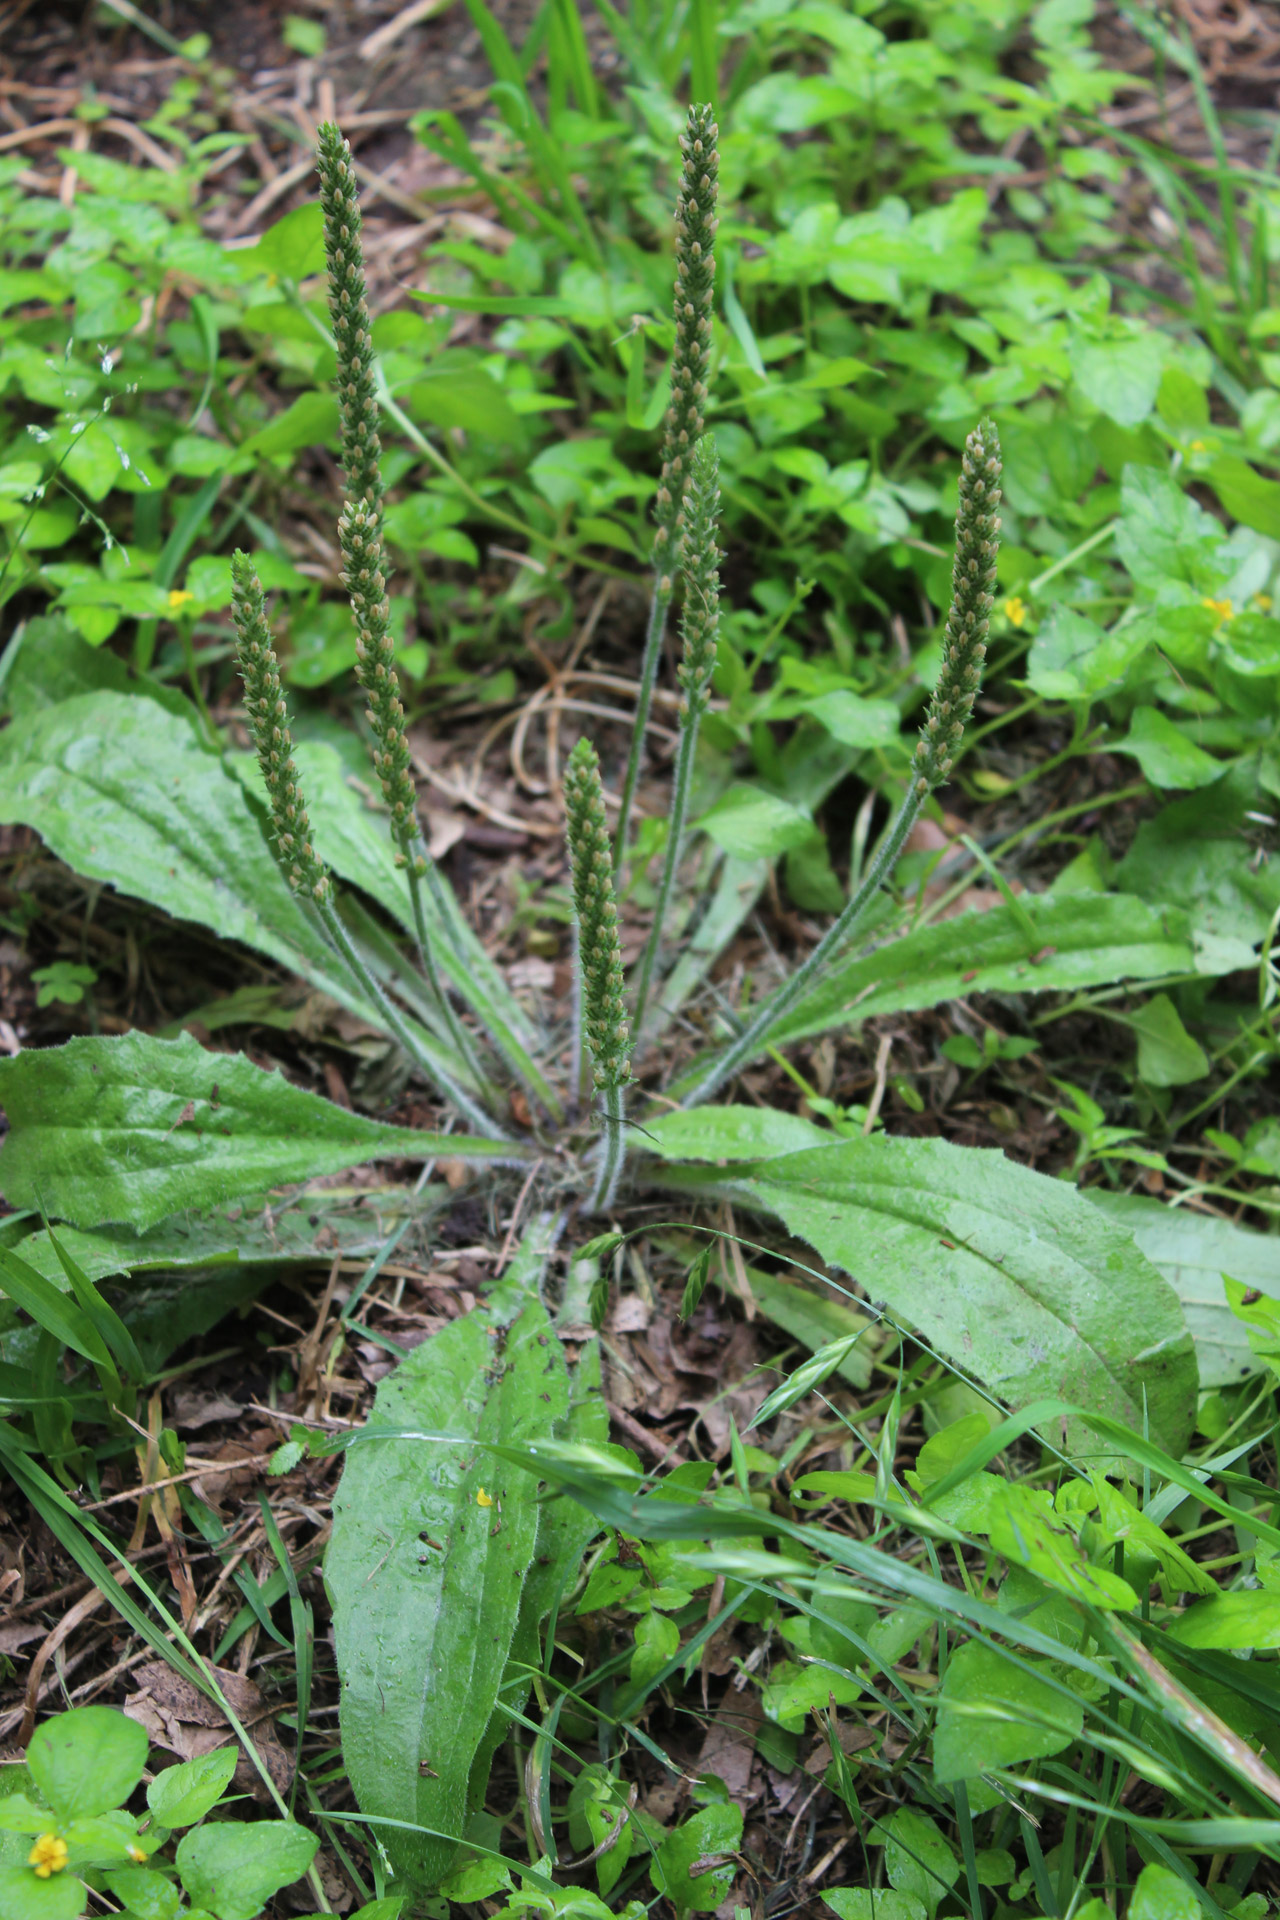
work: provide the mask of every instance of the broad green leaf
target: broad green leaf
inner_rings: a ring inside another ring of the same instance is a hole
[[[1198,933],[1255,944],[1263,938],[1280,902],[1280,860],[1257,860],[1254,842],[1257,826],[1246,817],[1252,812],[1267,811],[1266,797],[1258,792],[1257,761],[1243,761],[1229,768],[1210,788],[1166,806],[1155,818],[1143,822],[1117,874],[1117,882],[1178,922],[1184,913]]]
[[[209,1054],[188,1034],[167,1042],[136,1031],[118,1038],[79,1037],[58,1048],[24,1052],[0,1062],[0,1098],[10,1125],[0,1159],[6,1196],[17,1206],[44,1204],[51,1213],[81,1227],[116,1221],[145,1230],[168,1215],[227,1202],[244,1192],[308,1178],[387,1156],[429,1158],[438,1153],[504,1157],[513,1150],[496,1144],[384,1126],[295,1087],[237,1055]]]
[[[1095,1523],[1097,1544],[1093,1552],[1124,1540],[1128,1549],[1156,1560],[1169,1592],[1189,1592],[1200,1595],[1217,1595],[1217,1583],[1169,1535],[1101,1474],[1092,1474],[1091,1479],[1098,1502],[1098,1518]]]
[[[102,1813],[121,1805],[131,1794],[145,1767],[148,1745],[145,1729],[122,1713],[104,1706],[88,1706],[61,1714],[37,1727],[28,1747],[26,1763],[39,1790],[61,1821]]]
[[[160,1824],[171,1829],[194,1825],[205,1817],[225,1791],[235,1770],[238,1754],[236,1746],[229,1746],[161,1771],[147,1788],[147,1805]]]
[[[138,1821],[124,1809],[115,1809],[74,1820],[61,1826],[60,1832],[68,1847],[68,1870],[79,1872],[92,1868],[112,1867],[124,1864],[138,1844]]]
[[[825,1889],[820,1898],[840,1920],[927,1920],[926,1910],[921,1902],[910,1894],[893,1890],[870,1889],[866,1887]]]
[[[88,1897],[84,1884],[77,1876],[65,1871],[40,1880],[29,1865],[0,1868],[0,1920],[75,1920],[86,1911]]]
[[[1127,1021],[1138,1036],[1138,1075],[1148,1086],[1163,1087],[1184,1085],[1204,1078],[1210,1071],[1208,1058],[1200,1044],[1187,1032],[1171,999],[1164,993],[1155,996]]]
[[[932,1920],[940,1901],[960,1877],[961,1867],[952,1849],[931,1819],[910,1807],[902,1807],[874,1828],[871,1836],[885,1848],[885,1871],[894,1889],[920,1900]]]
[[[741,860],[772,859],[812,838],[815,830],[809,815],[783,798],[748,784],[737,784],[729,788],[708,812],[696,822],[723,850]]]
[[[735,1856],[742,1838],[743,1814],[735,1805],[715,1804],[703,1809],[668,1836],[651,1863],[650,1873],[655,1888],[672,1902],[678,1912],[713,1912],[728,1895],[738,1871]]]
[[[1134,428],[1147,418],[1155,403],[1163,369],[1163,357],[1157,349],[1158,339],[1145,330],[1129,337],[1102,341],[1077,341],[1070,351],[1071,370],[1076,386],[1085,397],[1122,427]]]
[[[279,873],[266,841],[263,818],[218,756],[202,750],[190,723],[152,701],[109,688],[69,698],[10,729],[0,742],[0,821],[29,825],[75,871],[158,906],[180,920],[193,920],[269,955],[375,1024],[377,1013]]]
[[[483,1805],[492,1757],[510,1730],[512,1713],[521,1710],[530,1689],[530,1670],[540,1663],[542,1625],[573,1588],[585,1549],[599,1529],[593,1517],[574,1501],[559,1498],[540,1505],[535,1553],[520,1598],[520,1606],[506,1671],[492,1718],[472,1764],[468,1803],[473,1812]],[[570,1377],[570,1409],[562,1438],[573,1444],[608,1444],[609,1416],[603,1395],[599,1341],[591,1341],[583,1348],[578,1365]]]
[[[1179,1298],[1196,1348],[1202,1389],[1232,1385],[1260,1370],[1242,1325],[1227,1306],[1222,1277],[1226,1273],[1274,1298],[1280,1299],[1280,1238],[1240,1227],[1228,1220],[1162,1204],[1154,1199],[1090,1188],[1086,1198],[1131,1232],[1143,1253],[1165,1276]]]
[[[1114,751],[1129,754],[1138,761],[1146,778],[1153,786],[1163,789],[1196,789],[1211,783],[1223,773],[1225,764],[1199,746],[1180,728],[1154,707],[1142,706],[1133,713],[1127,738],[1114,744]]]
[[[1223,507],[1232,518],[1272,539],[1280,539],[1280,484],[1262,477],[1244,461],[1233,456],[1219,455],[1209,466],[1207,477]]]
[[[1280,1594],[1264,1591],[1237,1591],[1199,1600],[1171,1623],[1170,1630],[1175,1638],[1188,1646],[1236,1650],[1268,1650],[1280,1647]]]
[[[110,1890],[136,1920],[175,1920],[181,1904],[181,1895],[177,1884],[151,1867],[135,1867],[112,1870],[105,1877]]]
[[[950,1782],[1059,1752],[1080,1734],[1084,1720],[1081,1702],[1058,1691],[1038,1675],[1027,1672],[993,1647],[970,1641],[951,1654],[941,1692],[934,1738],[934,1774],[940,1782]]]
[[[48,1830],[54,1817],[48,1806],[37,1802],[21,1792],[13,1792],[0,1797],[0,1832],[18,1834],[35,1835]]]
[[[1050,1493],[992,1475],[976,1476],[977,1483],[991,1482],[985,1490],[989,1506],[986,1528],[992,1547],[1012,1564],[1026,1569],[1050,1588],[1108,1611],[1127,1610],[1137,1605],[1138,1595],[1121,1576],[1087,1561],[1072,1538],[1068,1523],[1056,1511]]]
[[[1127,1920],[1199,1920],[1203,1910],[1196,1888],[1191,1886],[1178,1874],[1154,1862],[1143,1867],[1134,1886],[1128,1910]]]
[[[0,739],[0,821],[29,824],[75,870],[149,902],[179,919],[194,920],[267,954],[377,1027],[382,1017],[312,916],[283,880],[270,851],[256,773],[246,783],[232,757],[224,759],[202,747],[192,714],[171,711],[112,686],[61,701]],[[407,928],[413,925],[407,881],[397,870],[385,822],[353,792],[333,749],[298,748],[299,765],[315,782],[306,788],[317,846],[336,871],[373,895]],[[466,997],[507,1034],[503,1049],[523,1076],[542,1086],[523,1049],[534,1043],[526,1021],[460,916],[436,943],[442,966]],[[397,958],[405,992],[424,1016],[427,1008]],[[439,924],[427,889],[428,926]],[[434,1043],[426,1032],[419,1034],[429,1053]]]
[[[1162,469],[1132,464],[1124,467],[1122,483],[1122,518],[1115,537],[1119,555],[1136,584],[1165,598],[1185,599],[1185,587],[1210,596],[1222,587],[1232,568],[1220,555],[1226,537],[1221,525]]]
[[[1177,1298],[1125,1231],[1108,1222],[1100,1232],[1097,1210],[1070,1186],[1012,1163],[999,1152],[961,1149],[940,1141],[870,1137],[721,1172],[666,1166],[660,1183],[686,1190],[716,1189],[783,1218],[786,1225],[922,1333],[935,1347],[1016,1408],[1040,1397],[1061,1398],[1149,1434],[1179,1458],[1191,1429],[1197,1385],[1194,1353]],[[1133,1328],[1142,1327],[1145,1343],[1135,1350]]]
[[[381,1834],[397,1869],[416,1887],[431,1886],[449,1870],[466,1825],[472,1766],[487,1734],[515,1637],[525,1583],[537,1546],[540,1511],[525,1474],[476,1443],[522,1446],[551,1435],[568,1410],[568,1380],[559,1343],[534,1287],[509,1326],[487,1310],[456,1319],[420,1346],[380,1385],[367,1426],[346,1457],[326,1563],[342,1689],[341,1727],[345,1762],[362,1811],[419,1825],[428,1834],[410,1836],[388,1826]]]
[[[324,261],[322,208],[317,200],[310,201],[288,213],[265,232],[253,247],[240,253],[235,261],[245,278],[251,278],[259,273],[297,281],[323,270]]]
[[[885,745],[898,737],[902,716],[893,700],[863,699],[848,689],[838,689],[809,698],[800,704],[800,710],[817,720],[831,736],[843,745],[862,750]]]
[[[635,1688],[644,1689],[663,1669],[677,1652],[680,1645],[680,1632],[676,1623],[663,1613],[651,1611],[639,1619],[635,1624],[633,1650],[629,1667],[629,1677]]]
[[[303,1205],[271,1206],[265,1194],[242,1193],[231,1206],[172,1217],[139,1234],[126,1227],[104,1227],[85,1232],[67,1226],[57,1229],[60,1242],[94,1280],[122,1274],[258,1263],[312,1262],[339,1251],[351,1258],[371,1258],[407,1213],[425,1215],[439,1204],[444,1185],[434,1182],[417,1197],[402,1185],[338,1191],[327,1189],[308,1194]],[[18,1243],[22,1259],[63,1291],[66,1281],[48,1235],[39,1230]]]
[[[769,1039],[775,1046],[888,1013],[913,1010],[980,993],[1070,991],[1126,979],[1140,980],[1199,969],[1189,916],[1127,895],[1091,896],[1086,914],[1077,899],[1044,895],[1018,902],[1025,920],[1004,906],[926,927],[872,950],[838,960],[786,1014]]]
[[[824,1711],[833,1697],[837,1707],[853,1706],[866,1691],[861,1680],[825,1665],[805,1665],[785,1660],[775,1662],[761,1691],[761,1704],[766,1717],[790,1733],[801,1733],[809,1714]]]
[[[203,1906],[219,1920],[254,1920],[276,1892],[298,1880],[309,1868],[319,1845],[318,1836],[293,1821],[278,1820],[253,1822],[219,1821],[191,1829],[178,1845],[175,1857],[181,1880],[193,1906]]]
[[[717,1106],[704,1109],[668,1111],[646,1124],[647,1144],[668,1160],[695,1158],[711,1160],[746,1161],[798,1152],[833,1142],[830,1131],[807,1119],[767,1107]]]

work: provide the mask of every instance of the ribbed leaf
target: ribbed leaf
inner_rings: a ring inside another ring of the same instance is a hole
[[[486,1738],[513,1647],[527,1658],[529,1621],[516,1641],[526,1583],[539,1541],[539,1510],[528,1476],[476,1443],[522,1446],[552,1435],[569,1410],[569,1380],[560,1344],[535,1287],[550,1236],[544,1220],[525,1241],[519,1267],[490,1307],[456,1320],[418,1348],[380,1385],[367,1427],[348,1455],[334,1507],[333,1534],[326,1561],[342,1690],[341,1729],[345,1764],[363,1812],[417,1825],[420,1835],[387,1826],[378,1831],[399,1873],[418,1889],[436,1884],[448,1870],[466,1825],[473,1771]]]
[[[119,1038],[79,1037],[56,1049],[29,1051],[0,1061],[0,1101],[10,1120],[0,1164],[5,1195],[14,1207],[43,1205],[51,1215],[83,1228],[113,1221],[142,1229],[187,1208],[204,1208],[258,1190],[390,1156],[426,1159],[438,1154],[507,1158],[521,1150],[495,1143],[389,1127],[338,1107],[235,1055],[210,1054],[189,1033],[171,1041],[133,1032]]]
[[[772,1214],[914,1327],[936,1348],[1015,1407],[1051,1395],[1143,1431],[1178,1458],[1190,1433],[1197,1393],[1196,1356],[1177,1295],[1123,1227],[1104,1216],[1069,1185],[1015,1164],[997,1152],[957,1148],[944,1141],[870,1137],[720,1171],[667,1166],[661,1177],[663,1185],[714,1189]],[[1087,1428],[1075,1421],[1070,1442],[1089,1445]]]

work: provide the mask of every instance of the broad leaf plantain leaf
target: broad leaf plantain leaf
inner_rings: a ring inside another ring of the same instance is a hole
[[[462,1136],[445,1136],[386,1126],[338,1107],[237,1056],[206,1053],[189,1033],[169,1041],[134,1032],[118,1038],[78,1037],[59,1048],[27,1051],[0,1061],[0,1099],[10,1126],[0,1160],[5,1196],[17,1207],[42,1205],[53,1215],[81,1228],[115,1221],[143,1230],[171,1214],[225,1202],[254,1189],[297,1181],[387,1156],[425,1158],[439,1154],[508,1159],[520,1149]]]
[[[1123,1227],[1104,1216],[1069,1185],[1014,1164],[998,1152],[959,1148],[942,1141],[871,1137],[717,1172],[667,1165],[660,1177],[662,1185],[715,1190],[781,1217],[787,1226],[918,1329],[932,1345],[1014,1407],[1055,1396],[1143,1431],[1178,1458],[1190,1434],[1198,1390],[1195,1351],[1176,1294]],[[1072,1446],[1090,1443],[1086,1431],[1067,1434]],[[663,1121],[651,1128],[661,1144]]]
[[[379,1828],[397,1872],[416,1888],[432,1887],[447,1873],[466,1827],[473,1778],[513,1650],[526,1659],[537,1634],[527,1611],[519,1643],[522,1601],[539,1540],[540,1511],[529,1476],[477,1443],[523,1446],[552,1435],[569,1410],[569,1380],[560,1343],[532,1283],[519,1292],[506,1285],[502,1302],[453,1321],[417,1349],[380,1385],[367,1427],[348,1455],[334,1510],[333,1534],[326,1561],[342,1690],[341,1726],[344,1757],[361,1809],[420,1829]],[[542,1221],[521,1250],[530,1283],[549,1243],[548,1223]]]

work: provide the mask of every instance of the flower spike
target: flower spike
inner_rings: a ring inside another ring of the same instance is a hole
[[[585,1006],[585,1030],[598,1089],[618,1089],[629,1079],[629,1037],[623,995],[623,972],[599,759],[592,744],[583,737],[575,746],[565,767],[564,790],[575,905],[580,929],[580,958]]]
[[[654,544],[654,562],[659,574],[669,573],[679,556],[673,549],[679,538],[683,504],[694,449],[704,430],[712,331],[712,306],[715,272],[714,245],[718,183],[717,128],[711,106],[691,106],[682,142],[683,167],[675,220],[676,277],[674,295],[675,344],[672,362],[672,398],[664,419],[661,478],[655,507],[658,528]]]
[[[945,630],[942,666],[913,760],[913,773],[929,792],[947,781],[980,685],[995,582],[998,543],[1001,463],[998,435],[991,421],[984,421],[967,436],[960,479],[953,572],[953,595]]]
[[[312,848],[308,817],[291,752],[292,746],[287,705],[283,695],[276,656],[266,618],[262,586],[247,555],[238,549],[232,556],[233,608],[238,658],[245,689],[245,713],[271,806],[277,861],[293,889],[323,901],[331,891],[327,871]]]
[[[400,844],[417,837],[416,799],[391,633],[383,542],[383,489],[370,317],[367,304],[359,201],[349,145],[335,126],[327,122],[319,128],[319,170],[329,284],[329,305],[337,352],[336,382],[347,493],[339,523],[339,540],[344,562],[342,578],[349,594],[357,629],[357,678],[369,701],[368,718],[376,739],[373,760],[390,813],[394,835]]]
[[[681,145],[683,163],[675,223],[676,274],[674,296],[675,343],[672,360],[672,397],[664,419],[661,475],[655,507],[657,526],[653,549],[654,579],[640,674],[632,742],[624,778],[615,841],[615,865],[620,875],[626,862],[629,825],[681,547],[685,497],[693,451],[704,430],[710,363],[715,265],[714,246],[718,184],[717,125],[710,105],[691,105]]]

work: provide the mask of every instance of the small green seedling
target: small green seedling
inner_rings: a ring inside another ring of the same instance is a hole
[[[943,1043],[940,1050],[943,1056],[964,1070],[977,1073],[997,1062],[1015,1061],[1036,1050],[1039,1043],[1032,1038],[1000,1035],[994,1028],[988,1027],[983,1030],[980,1043],[968,1034],[957,1033]]]
[[[31,977],[37,988],[37,1007],[44,1008],[55,1002],[66,1005],[77,1005],[82,1001],[86,989],[96,985],[98,976],[95,970],[89,966],[63,961],[56,961],[47,967],[33,971]]]
[[[126,1810],[147,1769],[148,1741],[144,1727],[113,1708],[88,1705],[59,1715],[37,1728],[15,1790],[0,1797],[0,1920],[80,1920],[94,1895],[107,1895],[137,1920],[254,1920],[276,1893],[306,1874],[318,1847],[317,1837],[292,1820],[241,1821],[209,1817],[221,1807],[235,1769],[237,1749],[229,1745],[161,1772],[147,1783],[145,1812]],[[176,1829],[185,1829],[170,1859],[163,1856]]]

